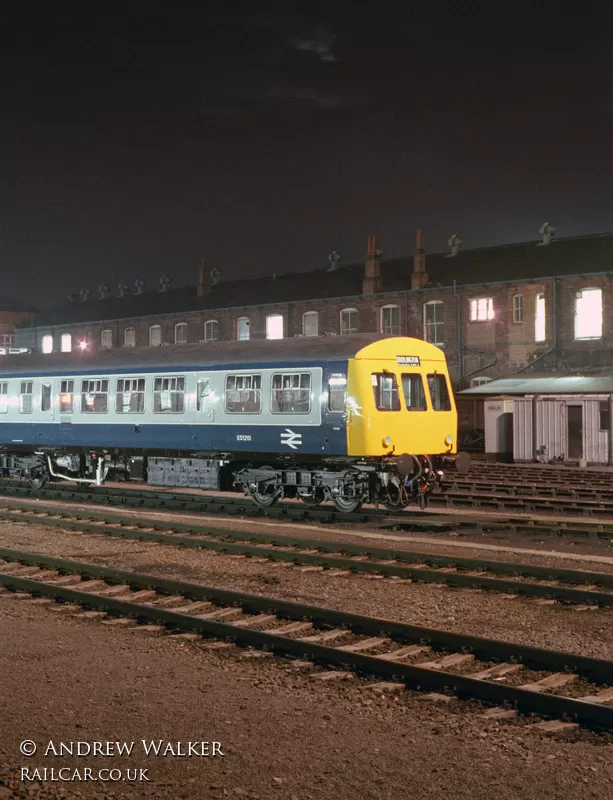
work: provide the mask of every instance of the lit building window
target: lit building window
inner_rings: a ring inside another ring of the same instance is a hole
[[[174,338],[175,344],[187,343],[187,323],[180,322],[176,324],[174,330]]]
[[[470,300],[470,321],[490,321],[494,319],[493,298],[479,298]]]
[[[42,352],[46,354],[53,351],[53,335],[45,335],[42,339]]]
[[[71,334],[65,333],[67,334],[62,334],[61,339],[61,352],[71,352],[72,348],[72,338]]]
[[[152,325],[149,329],[149,346],[161,346],[161,325]]]
[[[380,329],[381,333],[393,335],[398,335],[400,331],[400,310],[398,305],[385,305],[380,310]]]
[[[523,322],[523,297],[520,293],[513,296],[513,323],[519,323]]]
[[[424,304],[424,340],[438,346],[444,345],[444,305],[442,301],[429,301]]]
[[[237,330],[236,339],[242,341],[250,339],[250,325],[249,318],[245,317],[237,318]]]
[[[603,316],[602,299],[602,293],[601,289],[595,288],[588,288],[576,293],[574,335],[574,339],[598,339],[602,337]]]
[[[284,323],[283,316],[279,314],[274,314],[266,316],[266,339],[282,339],[284,334]]]
[[[347,308],[340,311],[340,335],[348,335],[357,333],[358,329],[358,311],[354,308]]]
[[[124,330],[124,347],[135,347],[136,341],[136,332],[134,327],[129,327]]]
[[[101,332],[101,339],[100,337],[101,348],[112,348],[112,329],[106,329]]]
[[[545,296],[542,292],[536,295],[535,318],[535,342],[544,342],[546,339],[546,305]]]
[[[218,320],[209,320],[205,322],[204,329],[204,339],[206,342],[213,341],[217,341],[219,337]]]
[[[302,317],[302,330],[303,336],[319,336],[318,326],[319,314],[317,311],[310,311],[304,313]]]

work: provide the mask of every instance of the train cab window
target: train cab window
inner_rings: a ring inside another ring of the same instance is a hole
[[[185,404],[185,378],[180,376],[155,378],[154,385],[153,400],[154,402],[153,409],[155,413],[183,413]]]
[[[125,378],[117,380],[116,389],[116,413],[143,413],[145,410],[145,378]]]
[[[261,375],[228,375],[226,378],[226,398],[225,405],[227,413],[260,413],[261,409]]]
[[[196,406],[196,410],[199,411],[209,412],[211,408],[211,390],[209,378],[199,378],[197,381]]]
[[[399,411],[401,407],[396,376],[392,373],[384,372],[382,373],[372,373],[371,377],[376,407],[381,411]]]
[[[74,380],[62,380],[60,383],[60,414],[67,414],[73,412],[74,399]]]
[[[444,375],[435,373],[433,374],[428,374],[427,378],[433,411],[451,411],[451,402],[446,379]]]
[[[81,395],[81,413],[107,413],[108,409],[108,389],[109,383],[108,379],[101,379],[89,380],[82,380]]]
[[[19,403],[20,413],[32,413],[33,409],[33,381],[25,381],[20,383],[20,394]]]
[[[343,375],[331,375],[328,381],[328,411],[344,412],[346,405],[347,378]]]
[[[402,385],[406,408],[410,411],[423,411],[427,410],[426,398],[424,388],[422,376],[418,373],[404,373],[401,377]]]
[[[41,411],[47,411],[51,409],[51,384],[47,384],[43,383],[41,387]]]
[[[306,414],[310,413],[311,373],[290,373],[288,374],[273,374],[271,388],[271,411],[275,414]]]
[[[0,382],[0,413],[7,413],[8,409],[8,382]]]

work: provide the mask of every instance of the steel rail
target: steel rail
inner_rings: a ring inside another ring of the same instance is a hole
[[[0,510],[0,519],[16,521],[121,538],[154,542],[174,546],[256,557],[263,557],[270,560],[368,574],[375,574],[465,588],[476,588],[557,600],[565,603],[613,607],[613,593],[584,589],[528,583],[517,580],[439,571],[449,568],[549,581],[559,581],[577,586],[583,584],[613,589],[613,574],[520,564],[454,556],[445,556],[413,551],[396,550],[272,534],[233,530],[203,525],[194,525],[139,519],[105,514],[106,523],[130,525],[130,530],[83,519],[49,518],[31,514],[8,513]],[[317,553],[303,553],[303,549],[321,551]],[[431,569],[410,565],[427,564]],[[372,560],[360,561],[355,558],[367,558]],[[270,549],[263,544],[280,549]],[[177,532],[168,534],[168,529]],[[180,533],[192,534],[183,537]]]
[[[163,625],[171,629],[198,632],[206,636],[230,640],[242,645],[266,649],[281,655],[303,658],[405,683],[408,688],[451,691],[462,698],[468,697],[496,704],[513,703],[520,711],[559,717],[570,717],[591,728],[613,730],[613,707],[554,694],[547,694],[491,681],[353,652],[268,632],[200,618],[171,610],[76,590],[0,571],[0,585],[11,589]],[[481,660],[518,661],[534,669],[560,672],[568,670],[602,684],[613,684],[613,661],[526,646],[427,628],[265,597],[112,569],[36,554],[1,548],[0,556],[22,563],[122,584],[141,589],[146,588],[166,594],[211,601],[222,605],[238,607],[247,613],[273,613],[279,617],[296,620],[308,619],[315,624],[345,628],[356,634],[386,636],[405,643],[427,643],[436,648],[468,651]]]

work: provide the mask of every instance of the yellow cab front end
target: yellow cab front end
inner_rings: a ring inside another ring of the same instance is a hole
[[[457,452],[457,415],[444,352],[430,343],[407,337],[385,338],[359,350],[348,363],[347,406],[347,441],[348,455],[367,458],[397,458],[404,455],[415,457],[451,456]]]

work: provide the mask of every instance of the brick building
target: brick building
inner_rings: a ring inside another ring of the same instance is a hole
[[[0,302],[0,353],[5,353],[16,347],[15,340],[15,328],[18,324],[31,320],[33,312],[32,308],[11,300],[9,301]]]
[[[450,239],[450,252],[427,255],[419,232],[413,258],[382,259],[374,238],[369,236],[365,263],[339,266],[332,256],[327,270],[220,281],[218,272],[201,268],[198,285],[170,289],[168,277],[161,278],[159,291],[144,291],[144,281],[137,281],[134,293],[123,283],[115,296],[102,284],[98,298],[85,290],[63,305],[35,315],[18,327],[16,345],[44,352],[90,348],[162,346],[173,343],[220,340],[336,335],[366,332],[421,337],[444,348],[458,389],[536,366],[541,371],[613,368],[613,234],[554,239],[551,226],[543,226],[543,240],[496,247],[463,249],[457,236]]]

